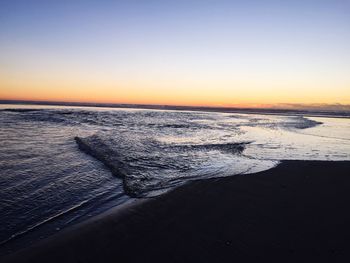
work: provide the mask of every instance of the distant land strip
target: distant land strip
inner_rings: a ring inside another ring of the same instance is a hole
[[[323,117],[350,118],[350,109],[341,110],[335,109],[293,109],[280,107],[266,108],[251,108],[229,107],[221,107],[199,106],[187,106],[165,105],[139,104],[130,104],[108,103],[100,103],[78,102],[43,101],[19,100],[0,100],[0,104],[23,105],[62,106],[89,107],[118,108],[146,109],[163,110],[195,111],[211,112],[234,113],[260,114],[273,115],[300,115],[314,117]]]

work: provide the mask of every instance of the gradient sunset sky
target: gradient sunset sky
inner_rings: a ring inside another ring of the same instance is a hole
[[[33,1],[1,0],[0,5],[0,99],[125,103],[220,106],[253,105],[284,103],[302,103],[350,104],[350,0],[243,1],[183,1],[179,0],[167,1],[135,1],[131,0],[119,1]]]

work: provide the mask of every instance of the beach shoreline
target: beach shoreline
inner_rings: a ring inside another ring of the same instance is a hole
[[[278,166],[272,169],[254,174],[192,181],[158,197],[145,200],[140,199],[110,210],[89,220],[60,232],[27,248],[5,257],[2,262],[135,262],[139,261],[148,262],[304,262],[349,262],[350,252],[347,248],[350,243],[350,212],[348,212],[350,178],[347,173],[350,169],[350,161],[283,161]]]

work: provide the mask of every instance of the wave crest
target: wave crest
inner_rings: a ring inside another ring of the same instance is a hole
[[[247,142],[237,143],[209,144],[185,145],[169,145],[160,143],[149,138],[143,138],[136,136],[132,138],[121,134],[118,138],[113,136],[93,135],[85,138],[77,137],[74,138],[78,146],[81,150],[97,159],[110,169],[113,175],[123,179],[125,192],[129,195],[134,197],[147,196],[149,193],[172,187],[183,182],[197,178],[210,176],[222,172],[223,169],[222,165],[216,168],[212,161],[220,155],[241,155]],[[230,170],[232,175],[235,172],[229,167],[224,168]]]

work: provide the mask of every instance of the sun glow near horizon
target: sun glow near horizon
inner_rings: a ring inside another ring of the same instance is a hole
[[[264,4],[254,1],[248,3],[241,1],[230,2],[220,1],[213,3],[193,1],[176,3],[157,1],[147,4],[137,1],[130,3],[90,2],[84,6],[63,1],[52,5],[40,4],[34,1],[13,4],[9,1],[1,3],[0,13],[6,23],[0,24],[0,99],[65,101],[107,103],[154,104],[206,106],[259,105],[286,103],[312,104],[316,103],[335,104],[333,103],[350,104],[350,35],[349,4],[344,1],[295,1],[281,5],[268,1]]]

